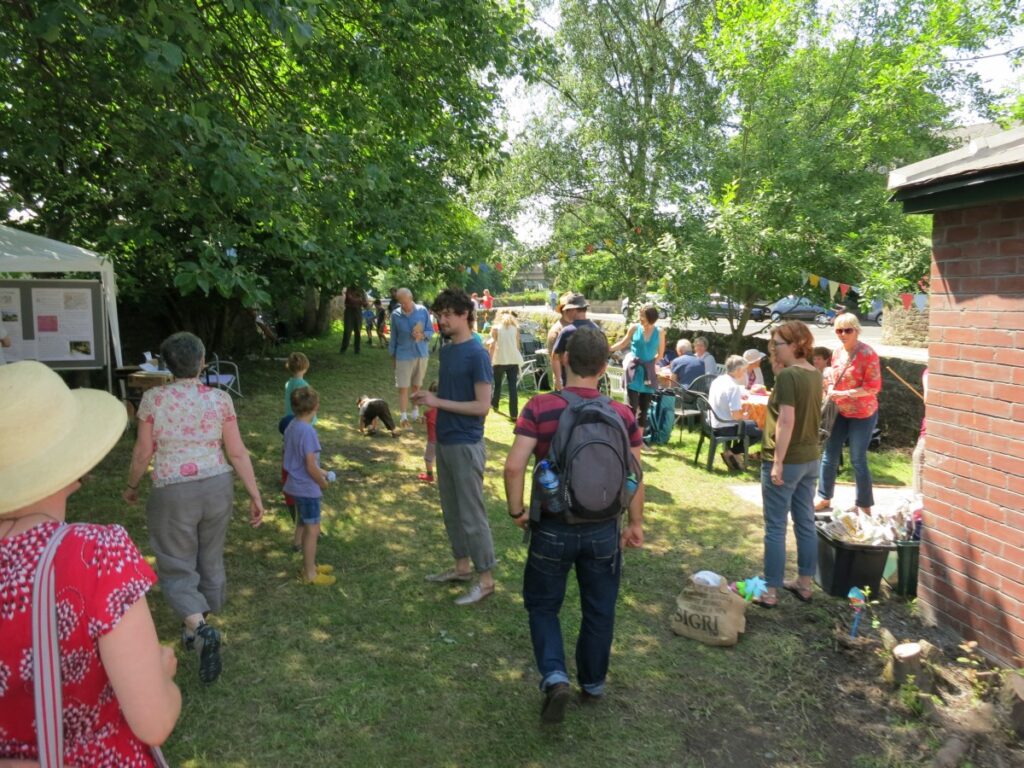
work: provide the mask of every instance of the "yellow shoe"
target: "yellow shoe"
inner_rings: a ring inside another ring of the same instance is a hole
[[[318,573],[316,577],[312,579],[308,579],[303,576],[303,583],[308,585],[325,586],[329,586],[335,584],[336,580],[335,576],[326,574]]]
[[[317,574],[330,574],[334,572],[334,566],[326,564],[316,565]]]

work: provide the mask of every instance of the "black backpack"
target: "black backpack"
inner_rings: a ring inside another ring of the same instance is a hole
[[[585,398],[564,390],[556,394],[568,403],[561,415],[546,458],[559,478],[559,489],[566,512],[564,518],[569,523],[594,523],[618,517],[627,508],[632,494],[627,482],[630,475],[639,483],[642,477],[642,468],[631,451],[628,432],[621,416],[613,407],[610,399],[604,395],[594,398]],[[535,476],[531,504],[531,519],[540,519],[541,493]]]

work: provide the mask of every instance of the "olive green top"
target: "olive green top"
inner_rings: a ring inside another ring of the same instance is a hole
[[[816,370],[809,370],[801,367],[791,366],[782,370],[776,377],[775,385],[769,399],[763,441],[763,460],[774,461],[776,427],[781,405],[793,406],[795,410],[795,422],[789,446],[783,460],[783,464],[801,464],[820,460],[819,433],[822,403],[822,375]]]

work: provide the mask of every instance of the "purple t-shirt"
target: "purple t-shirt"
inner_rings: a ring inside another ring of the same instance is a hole
[[[315,428],[310,424],[296,417],[288,425],[284,433],[284,452],[282,466],[289,474],[284,486],[284,491],[294,497],[313,498],[322,498],[322,490],[309,474],[306,467],[306,456],[310,453],[317,453],[317,463],[319,467],[319,455],[321,448]]]

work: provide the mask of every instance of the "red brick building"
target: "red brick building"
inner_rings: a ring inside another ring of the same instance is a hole
[[[923,482],[927,513],[921,548],[918,595],[923,617],[976,641],[989,656],[1018,667],[1024,652],[1024,127],[973,141],[968,147],[893,171],[888,183],[907,213],[933,215],[933,242],[929,342],[929,390],[927,398],[927,454]]]

